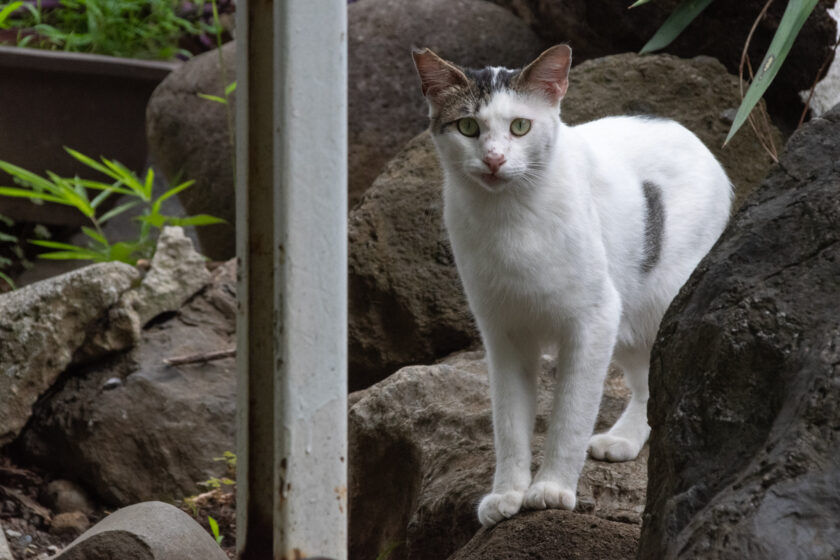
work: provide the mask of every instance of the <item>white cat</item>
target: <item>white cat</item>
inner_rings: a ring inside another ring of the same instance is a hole
[[[495,67],[472,71],[445,61],[427,49],[413,54],[430,110],[430,128],[444,172],[444,217],[459,273],[486,348],[490,376],[496,456],[493,490],[481,500],[477,515],[485,527],[516,514],[520,509],[575,508],[577,483],[587,451],[597,460],[624,461],[635,459],[649,436],[647,417],[649,355],[661,318],[672,299],[725,227],[730,211],[731,185],[720,164],[696,136],[675,122],[660,118],[610,117],[570,128],[560,121],[560,103],[567,90],[572,49],[565,45],[553,46],[522,71]],[[558,348],[558,373],[542,466],[531,478],[531,436],[534,428],[538,362],[546,348]],[[606,434],[592,435],[610,358],[622,367],[633,397],[618,421]]]

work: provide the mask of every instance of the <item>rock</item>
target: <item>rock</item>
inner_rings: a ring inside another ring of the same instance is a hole
[[[70,544],[55,560],[150,560],[227,560],[226,555],[207,532],[203,529],[187,514],[170,505],[159,502],[145,502],[121,509],[111,514]]]
[[[445,558],[470,540],[479,527],[476,511],[477,502],[491,487],[494,464],[493,437],[486,366],[479,352],[456,354],[438,365],[406,367],[378,384],[350,396],[349,425],[350,558],[372,558],[400,542],[399,558],[430,559]],[[638,525],[646,488],[646,450],[636,461],[612,464],[587,460],[578,489],[578,510],[604,519]],[[549,407],[552,364],[547,359],[542,362],[534,454],[535,465],[541,461]],[[604,430],[617,418],[628,395],[616,371],[612,372],[607,385],[597,429]]]
[[[792,136],[779,163],[736,215],[714,249],[699,266],[665,315],[652,356],[649,420],[653,428],[650,445],[650,487],[641,539],[640,558],[840,558],[840,441],[837,434],[840,423],[840,325],[837,314],[837,295],[840,291],[840,200],[836,194],[840,177],[840,105],[811,122]]]
[[[143,329],[139,343],[129,351],[71,370],[63,383],[41,402],[27,429],[16,444],[21,455],[49,470],[80,481],[109,505],[123,505],[149,499],[177,500],[199,492],[196,483],[226,475],[226,463],[213,459],[234,448],[236,376],[234,358],[169,367],[164,364],[163,358],[187,355],[234,347],[236,303],[235,298],[236,275],[234,260],[212,271],[211,284],[171,316],[164,316]],[[123,380],[121,385],[104,391],[103,383],[114,376]]]
[[[44,489],[40,501],[57,513],[81,512],[89,515],[93,513],[94,507],[86,491],[75,483],[67,480],[59,479],[51,481]]]
[[[14,560],[3,529],[1,524],[0,526],[0,560]]]
[[[388,165],[349,218],[349,362],[351,391],[367,387],[408,363],[428,363],[438,357],[477,343],[478,334],[464,296],[442,221],[441,174],[435,151],[427,132],[411,141]]]
[[[185,235],[182,227],[164,227],[158,239],[156,248],[149,270],[138,287],[123,295],[122,305],[129,305],[137,313],[140,325],[144,326],[151,320],[162,313],[177,311],[186,301],[210,282],[210,274],[207,269],[205,258],[194,249],[192,241]]]
[[[235,217],[233,163],[233,150],[226,106],[221,103],[201,98],[197,94],[224,96],[223,88],[235,80],[235,44],[231,41],[221,48],[226,76],[222,77],[218,51],[212,51],[193,57],[167,76],[154,91],[147,106],[146,127],[150,156],[153,163],[171,181],[196,180],[194,185],[178,194],[184,208],[189,215],[207,213],[224,219],[228,223],[201,227],[196,230],[201,243],[201,252],[214,260],[225,260],[235,256]],[[229,100],[229,107],[232,111],[235,94]]]
[[[540,559],[563,560],[635,560],[639,528],[635,525],[605,520],[594,516],[559,510],[547,510],[523,513],[488,530],[482,528],[470,542],[451,556],[448,560],[531,560]]]
[[[351,390],[367,386],[405,365],[431,362],[447,353],[480,343],[466,303],[441,218],[441,185],[443,180],[428,132],[413,139],[386,167],[349,217],[349,294],[350,300],[349,337]],[[624,54],[591,61],[572,68],[570,88],[562,109],[565,122],[576,124],[609,115],[641,112],[676,119],[696,133],[721,160],[735,186],[737,205],[762,180],[771,162],[748,126],[724,149],[720,148],[731,124],[720,116],[739,105],[738,82],[719,63],[707,57],[684,60],[668,55],[641,56]]]
[[[0,446],[7,444],[16,437],[29,418],[32,407],[40,395],[50,388],[62,372],[70,365],[89,332],[140,276],[136,269],[124,263],[112,262],[92,265],[43,282],[39,282],[0,296]]]
[[[50,533],[59,536],[68,536],[75,537],[81,534],[90,527],[90,522],[86,514],[80,511],[61,513],[53,517],[50,527]]]
[[[595,3],[585,0],[490,0],[510,9],[530,24],[541,37],[551,43],[570,42],[578,62],[619,52],[639,51],[682,0],[659,0],[631,10],[626,9],[630,2],[616,1]],[[811,87],[824,60],[830,56],[835,39],[836,22],[825,11],[835,4],[835,0],[822,0],[806,22],[766,97],[773,117],[782,117],[788,127],[796,126],[802,107],[796,92]],[[765,0],[744,0],[736,2],[714,2],[663,51],[683,57],[706,55],[719,59],[731,73],[737,75],[744,43],[753,23],[765,4]],[[757,28],[749,49],[753,68],[759,67],[784,11],[786,3],[771,3],[768,15]]]
[[[427,126],[427,108],[420,91],[419,80],[409,55],[412,47],[429,47],[442,56],[466,66],[482,67],[488,65],[519,67],[536,57],[546,45],[520,20],[507,11],[484,1],[472,0],[375,0],[348,5],[348,64],[349,199],[352,206],[371,184],[391,157],[395,155],[404,144]]]

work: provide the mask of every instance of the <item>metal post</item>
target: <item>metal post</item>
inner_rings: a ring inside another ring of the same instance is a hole
[[[346,3],[333,0],[286,0],[279,2],[240,2],[237,7],[237,246],[240,260],[238,342],[239,393],[238,406],[237,554],[240,559],[293,559],[319,556],[343,560],[347,557],[346,424],[346,102]]]

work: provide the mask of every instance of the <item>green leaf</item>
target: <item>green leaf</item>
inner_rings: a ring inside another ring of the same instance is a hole
[[[105,183],[98,181],[78,179],[79,184],[91,189],[98,190],[108,191],[125,195],[136,196],[135,192],[128,189],[120,188],[122,181],[117,181],[114,183]]]
[[[166,217],[156,213],[147,215],[139,216],[134,219],[142,222],[156,228],[161,228],[165,225],[167,221]]]
[[[6,242],[10,242],[12,243],[17,242],[17,238],[15,236],[0,232],[0,241]]]
[[[98,194],[90,203],[91,207],[95,209],[111,195],[114,194],[114,190],[104,190]]]
[[[15,11],[25,3],[21,1],[15,1],[17,2],[12,2],[3,8],[0,12],[0,29],[4,29],[8,27],[5,23],[5,21],[11,13]]]
[[[136,245],[132,243],[119,242],[110,246],[108,253],[108,260],[124,262],[130,264],[135,264],[137,259],[133,255],[137,249]]]
[[[105,166],[91,158],[77,151],[65,146],[64,149],[73,157],[89,167],[117,180],[120,180],[120,176],[115,173]]]
[[[116,216],[121,214],[126,211],[142,203],[137,200],[133,200],[115,207],[104,214],[99,218],[100,224],[104,223],[109,220]]]
[[[237,86],[237,82],[235,81],[229,84],[225,89],[225,96],[227,97],[229,96],[236,90]],[[648,0],[639,0],[642,1],[650,1]]]
[[[16,286],[13,280],[6,274],[1,271],[0,272],[0,280],[3,280],[12,290],[16,289]]]
[[[154,179],[154,170],[150,167],[147,171],[144,187],[145,187],[145,192],[150,200],[153,189]]]
[[[102,234],[95,230],[86,226],[82,226],[82,230],[85,235],[104,246],[108,247],[108,243],[106,239]]]
[[[0,160],[0,169],[26,183],[38,189],[58,194],[58,187],[46,179],[35,174],[27,170],[4,161]]]
[[[641,48],[640,55],[662,49],[671,43],[713,0],[682,0],[682,2],[676,6],[671,14],[648,42]]]
[[[789,0],[784,13],[766,54],[743,99],[724,143],[725,146],[744,123],[755,106],[759,101],[777,74],[805,22],[818,3],[818,0]]]
[[[98,262],[103,262],[109,260],[104,256],[92,251],[57,251],[55,252],[42,253],[37,256],[40,258],[50,260],[90,260]]]
[[[205,214],[196,215],[182,218],[169,218],[169,222],[173,225],[185,227],[194,226],[201,226],[218,224],[222,223],[226,223],[226,221],[217,217]]]
[[[638,0],[635,2],[630,6],[627,8],[634,8],[642,5],[647,3],[651,1],[652,0]]]
[[[21,198],[26,198],[34,200],[39,200],[67,205],[73,205],[64,199],[51,195],[32,191],[25,189],[10,187],[0,187],[0,195]]]
[[[220,533],[219,527],[217,521],[212,517],[208,515],[208,522],[210,526],[211,532],[217,544],[221,544],[223,537]]]
[[[29,242],[34,245],[43,247],[47,248],[58,249],[62,249],[70,251],[77,251],[75,250],[86,252],[84,251],[90,252],[91,250],[71,244],[53,241],[43,240],[31,240],[30,238]]]
[[[207,100],[223,104],[227,104],[227,99],[219,96],[201,93],[197,93],[196,95],[201,98]]]
[[[109,160],[103,157],[102,160],[108,168],[109,167],[116,174],[116,178],[123,182],[127,186],[139,197],[144,201],[148,201],[150,197],[146,192],[143,184],[141,184],[136,175],[119,162],[115,160]]]
[[[156,213],[160,210],[161,204],[167,199],[192,186],[196,182],[193,180],[189,180],[178,185],[167,191],[158,198],[154,203],[152,209],[153,212]]]

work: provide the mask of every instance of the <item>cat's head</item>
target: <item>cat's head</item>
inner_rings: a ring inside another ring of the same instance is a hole
[[[430,109],[430,129],[444,164],[450,172],[458,173],[474,183],[492,192],[499,191],[512,184],[530,184],[539,177],[555,145],[559,128],[560,103],[568,88],[568,75],[571,62],[571,49],[566,45],[557,45],[545,51],[534,61],[523,69],[512,70],[498,67],[490,67],[478,70],[460,67],[441,58],[428,49],[413,52],[414,61],[421,80],[421,87]]]

